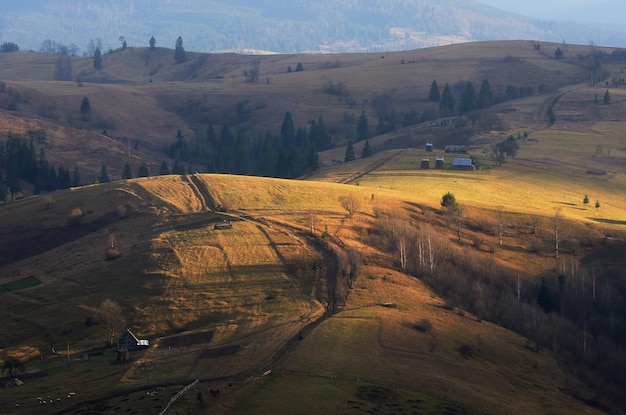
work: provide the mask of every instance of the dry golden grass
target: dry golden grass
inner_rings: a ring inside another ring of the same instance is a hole
[[[554,357],[548,352],[535,353],[525,347],[525,339],[468,315],[443,308],[444,303],[415,279],[386,269],[366,267],[343,311],[322,323],[314,332],[304,338],[297,349],[283,362],[274,369],[270,379],[259,383],[254,394],[256,405],[253,410],[244,402],[231,402],[233,413],[251,413],[255,411],[282,413],[291,405],[290,395],[276,393],[295,384],[307,389],[319,382],[312,391],[300,397],[299,413],[317,413],[321,410],[353,413],[346,401],[355,400],[354,391],[358,385],[378,384],[397,391],[419,391],[435,399],[457,401],[491,414],[542,413],[548,405],[553,413],[598,413],[564,394],[555,395],[554,390],[572,387],[569,378],[559,370]],[[420,332],[412,327],[421,319],[426,319],[434,325],[431,331]],[[473,348],[473,357],[466,361],[457,351],[463,344]],[[336,396],[326,391],[336,387],[348,393]],[[394,303],[396,308],[383,308],[384,301]],[[242,397],[235,395],[234,400]]]

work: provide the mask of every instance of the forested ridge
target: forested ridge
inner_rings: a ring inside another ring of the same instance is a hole
[[[455,0],[423,1],[407,1],[389,0],[373,2],[321,1],[313,3],[299,0],[262,2],[238,1],[234,2],[216,1],[155,2],[144,0],[125,2],[110,0],[87,4],[71,0],[50,0],[31,6],[14,7],[0,17],[0,29],[3,39],[21,44],[23,49],[37,50],[46,39],[68,44],[80,39],[102,39],[106,48],[116,48],[120,36],[124,36],[131,46],[142,45],[152,34],[158,39],[175,39],[180,35],[186,39],[189,50],[206,52],[263,50],[284,53],[319,52],[356,52],[400,50],[439,45],[468,40],[533,39],[547,41],[618,46],[626,44],[626,34],[623,29],[595,24],[561,23],[542,21],[504,12],[474,1],[466,2]],[[83,53],[87,53],[86,45],[78,45]]]

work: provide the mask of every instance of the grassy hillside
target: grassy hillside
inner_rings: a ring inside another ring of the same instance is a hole
[[[550,405],[554,413],[595,412],[569,396],[595,396],[560,367],[551,352],[528,350],[529,341],[446,304],[417,280],[395,271],[395,257],[376,249],[365,235],[374,231],[381,209],[399,211],[428,200],[399,189],[213,175],[160,177],[87,187],[11,203],[2,208],[3,252],[13,252],[2,266],[4,325],[1,334],[4,354],[25,360],[24,384],[4,401],[5,409],[16,404],[34,414],[44,409],[37,399],[39,395],[52,396],[59,410],[70,411],[89,404],[96,413],[163,407],[179,385],[200,377],[203,382],[176,405],[202,413],[194,398],[202,391],[208,409],[231,413],[251,413],[261,408],[286,414],[306,401],[311,414],[324,410],[357,411],[396,405],[405,412],[418,409],[432,414],[452,410],[510,413],[511,407],[501,405],[511,393],[525,397],[516,410],[523,414]],[[101,348],[107,336],[103,328],[86,324],[104,298],[114,298],[124,309],[125,323],[141,338],[150,338],[151,348],[133,353],[129,364],[112,364],[115,349]],[[531,280],[555,260],[507,248],[517,237],[510,237],[497,255],[513,267],[533,257],[534,268],[524,268],[524,277]],[[344,281],[351,250],[358,250],[363,266],[353,286]],[[364,200],[355,218],[347,219],[338,197],[349,193]],[[112,261],[104,258],[112,234],[121,257]],[[299,391],[278,399],[275,391],[298,386]],[[462,346],[470,347],[473,357],[466,361],[458,353]],[[216,230],[213,225],[231,220],[232,229]],[[422,332],[412,327],[425,319],[431,325]],[[77,222],[68,219],[77,207],[84,213]],[[141,397],[156,387],[157,395],[144,402]],[[16,226],[15,217],[29,217],[33,220]],[[253,379],[270,368],[273,374],[258,381]],[[71,365],[67,367],[66,348],[69,344]],[[454,234],[451,228],[441,227],[440,232]],[[478,259],[490,254],[477,250]],[[220,389],[220,399],[209,392]],[[93,357],[81,360],[89,349]],[[26,287],[27,278],[37,285]],[[329,399],[312,399],[321,394]]]
[[[106,54],[102,71],[94,70],[91,59],[72,58],[73,81],[55,81],[56,57],[28,52],[8,53],[0,56],[0,79],[5,83],[0,98],[0,108],[12,108],[17,111],[0,111],[0,133],[4,136],[10,132],[26,136],[29,129],[45,129],[48,133],[45,150],[50,161],[79,166],[87,183],[97,176],[103,163],[109,168],[111,177],[119,178],[126,162],[135,173],[141,163],[146,163],[154,176],[160,163],[171,158],[168,153],[179,129],[191,146],[206,142],[207,125],[212,123],[218,135],[223,125],[253,141],[258,140],[268,132],[278,136],[285,111],[291,113],[296,127],[308,128],[310,121],[322,116],[336,146],[355,138],[356,120],[363,109],[369,120],[370,135],[374,134],[379,123],[388,124],[392,115],[400,119],[412,111],[428,123],[404,128],[397,121],[392,140],[377,143],[374,150],[420,146],[429,138],[442,147],[448,143],[491,144],[494,136],[521,129],[528,131],[547,128],[547,107],[565,91],[579,90],[590,78],[589,68],[595,61],[591,54],[603,52],[607,58],[614,50],[586,46],[543,44],[520,41],[478,43],[382,54],[298,55],[257,56],[189,54],[187,62],[175,66],[170,49],[129,48]],[[471,81],[477,90],[484,79],[489,80],[495,101],[503,103],[475,114],[473,120],[493,120],[449,131],[432,131],[431,120],[439,115],[439,104],[428,101],[428,91],[434,78],[442,88],[447,83],[451,85],[457,102],[467,81]],[[612,113],[601,111],[588,113],[589,121],[614,121],[621,120],[620,101],[614,100]],[[606,60],[597,75],[607,79],[619,76],[620,63]],[[532,96],[508,102],[506,92],[509,87],[531,89]],[[256,62],[260,65],[259,83],[245,83],[244,71],[250,70]],[[112,149],[110,153],[86,152],[82,140]],[[83,97],[89,98],[91,111],[86,117],[79,112]],[[193,170],[207,171],[209,161],[195,160]],[[553,55],[557,47],[564,48],[565,58],[558,61]],[[605,87],[599,86],[587,93],[598,95],[601,102]],[[287,73],[288,67],[294,69],[299,61],[304,71]],[[579,119],[567,128],[579,129]]]
[[[254,109],[236,126],[248,134],[279,128],[285,110],[292,111],[297,125],[322,115],[333,131],[338,147],[319,154],[322,168],[300,180],[212,174],[167,175],[80,187],[17,200],[0,206],[0,319],[0,360],[17,359],[26,366],[16,374],[26,383],[0,399],[4,413],[50,413],[51,399],[55,413],[158,413],[183,386],[200,379],[170,410],[197,413],[352,413],[392,411],[399,413],[618,413],[623,410],[623,314],[625,166],[624,91],[611,83],[589,86],[588,46],[567,46],[565,60],[554,59],[552,45],[534,46],[531,41],[462,45],[382,55],[285,56],[257,57],[194,55],[181,67],[169,62],[171,51],[126,50],[105,56],[105,71],[96,74],[89,61],[77,59],[74,68],[85,70],[81,83],[51,81],[41,75],[54,67],[54,60],[32,70],[42,56],[28,53],[0,55],[0,79],[5,79],[4,104],[17,103],[17,110],[0,112],[2,135],[43,128],[48,132],[43,147],[50,160],[79,164],[96,177],[105,163],[116,180],[125,164],[146,162],[155,173],[177,128],[190,138],[203,134],[211,117],[248,99]],[[462,85],[488,78],[496,95],[506,94],[507,85],[532,85],[535,93],[523,98],[503,101],[472,116],[454,116],[452,126],[440,126],[434,119],[370,138],[375,155],[344,164],[345,142],[354,137],[355,119],[364,107],[374,128],[376,96],[387,96],[397,111],[415,105],[422,112],[439,106],[426,100],[433,77],[441,84]],[[108,346],[106,323],[98,309],[106,298],[120,304],[124,320],[113,329],[116,338],[125,326],[150,343],[149,349],[130,353],[130,362],[118,364],[115,347]],[[465,144],[482,169],[474,171],[455,171],[450,164],[455,155],[442,151],[446,144]],[[512,135],[520,150],[501,165],[495,164],[492,145]],[[257,58],[271,82],[245,83],[241,74]],[[323,84],[344,82],[357,104],[322,91]],[[447,212],[439,205],[444,192],[452,192],[463,210]],[[420,169],[422,158],[445,157],[445,169]],[[80,102],[87,95],[93,109],[90,119],[81,119]],[[618,73],[619,63],[609,60],[601,65],[609,74]],[[143,59],[152,59],[158,70],[137,69]],[[285,68],[302,61],[305,71],[287,74]],[[555,259],[555,228],[558,224],[559,251]],[[490,129],[480,122],[481,117],[493,117]],[[434,152],[425,152],[425,141],[434,142]],[[26,65],[20,81],[17,66]],[[351,215],[345,201],[356,204]],[[612,99],[602,102],[608,88]]]

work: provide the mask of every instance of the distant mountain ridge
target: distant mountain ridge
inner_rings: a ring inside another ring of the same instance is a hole
[[[157,0],[100,0],[87,3],[74,0],[36,0],[23,2],[0,15],[0,42],[15,42],[24,50],[39,50],[43,41],[48,39],[61,44],[77,44],[80,54],[87,52],[86,42],[101,39],[104,51],[121,46],[120,35],[132,46],[147,45],[151,35],[156,38],[158,46],[173,47],[178,36],[183,37],[185,49],[189,51],[254,53],[271,52],[279,53],[370,52],[411,49],[471,41],[503,39],[532,39],[548,41],[626,47],[626,29],[614,26],[543,21],[505,12],[477,1],[443,0],[372,0],[356,2],[348,0],[320,0],[316,2],[301,0],[271,0],[260,2],[249,0]]]

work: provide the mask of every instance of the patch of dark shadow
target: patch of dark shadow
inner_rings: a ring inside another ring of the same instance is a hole
[[[233,355],[237,353],[241,346],[239,345],[230,345],[226,346],[223,346],[215,348],[203,350],[198,358],[202,359],[210,359],[224,357]]]
[[[574,203],[566,202],[557,201],[553,201],[553,203],[555,203],[567,206],[578,206]]]
[[[159,342],[159,347],[186,347],[193,346],[199,344],[203,344],[210,343],[215,333],[212,329],[211,331],[193,333],[171,337],[163,339]]]
[[[394,391],[390,389],[384,387],[378,386],[360,386],[355,393],[356,397],[364,401],[376,404],[383,404],[394,403],[398,401],[399,395]]]
[[[0,228],[0,265],[4,265],[19,260],[38,255],[42,253],[86,236],[122,219],[116,212],[110,212],[92,221],[86,222],[73,226],[67,226],[52,228],[47,228],[34,224],[23,223]]]
[[[42,283],[40,280],[34,276],[29,276],[19,280],[13,281],[0,285],[0,292],[8,292],[21,290],[34,287]]]
[[[587,218],[589,219],[596,222],[614,225],[626,225],[626,221],[622,220],[607,219],[599,218]]]
[[[604,170],[600,169],[588,169],[586,172],[586,174],[590,175],[601,176],[605,175],[608,173]]]

